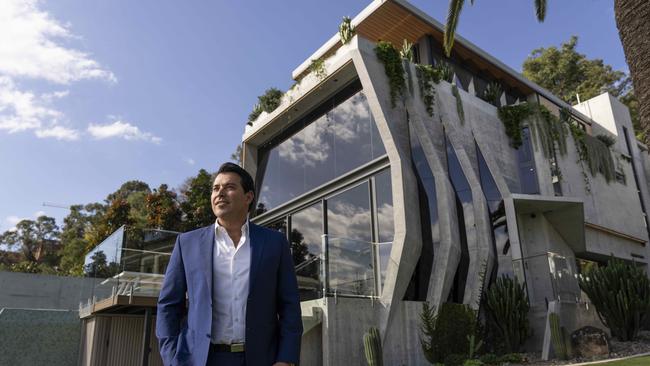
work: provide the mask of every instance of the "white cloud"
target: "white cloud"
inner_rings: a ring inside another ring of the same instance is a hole
[[[14,231],[16,230],[16,226],[20,221],[28,219],[34,219],[47,214],[43,211],[38,211],[33,214],[31,218],[27,217],[21,217],[13,215],[7,216],[4,220],[4,222],[2,226],[7,229],[3,229],[2,232],[7,231]]]
[[[192,166],[195,165],[195,160],[191,158],[187,158],[186,161],[188,164]]]
[[[68,26],[51,17],[48,13],[39,9],[37,0],[3,0],[0,4],[0,74],[16,77],[24,77],[36,79],[42,79],[59,84],[68,84],[74,81],[86,79],[101,79],[115,82],[116,78],[111,72],[103,68],[85,52],[62,46],[59,42],[76,38],[70,31]]]
[[[61,140],[77,140],[80,135],[79,131],[65,126],[66,119],[64,113],[51,104],[56,101],[69,95],[69,90],[55,90],[39,93],[23,88],[19,81],[23,80],[46,81],[38,87],[49,88],[48,84],[67,85],[78,80],[95,79],[116,83],[116,77],[108,70],[104,68],[87,53],[67,46],[64,42],[81,38],[71,34],[70,26],[62,23],[39,8],[39,0],[2,0],[0,4],[0,130],[9,133],[33,131],[38,138],[53,138]]]
[[[90,124],[87,129],[91,136],[97,139],[118,138],[122,138],[126,140],[141,140],[153,143],[158,145],[162,140],[162,139],[148,132],[141,131],[138,127],[131,124],[131,123],[119,120],[112,123],[106,124]]]
[[[55,138],[59,140],[63,140],[72,141],[79,139],[79,131],[60,126],[55,126],[50,128],[37,130],[35,135],[39,138]]]

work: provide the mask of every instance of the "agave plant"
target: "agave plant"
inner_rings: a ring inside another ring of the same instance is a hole
[[[356,28],[351,25],[351,18],[345,16],[339,26],[339,33],[342,44],[344,45],[350,42],[350,41],[354,36],[356,32]]]

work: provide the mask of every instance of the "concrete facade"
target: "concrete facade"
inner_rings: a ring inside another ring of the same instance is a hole
[[[324,223],[322,262],[323,290],[320,298],[302,302],[305,325],[302,356],[304,365],[363,364],[363,334],[371,326],[380,328],[386,365],[426,365],[419,343],[419,314],[424,300],[436,307],[447,301],[458,301],[478,309],[482,291],[499,275],[516,276],[526,287],[531,305],[530,321],[535,333],[526,346],[532,350],[542,350],[548,302],[556,302],[561,312],[563,325],[570,331],[589,323],[603,328],[577,284],[578,260],[604,262],[611,255],[648,266],[648,231],[645,224],[650,166],[647,148],[635,140],[628,110],[607,93],[572,108],[461,38],[465,58],[475,58],[495,74],[499,73],[508,90],[517,89],[521,95],[502,93],[501,105],[527,101],[546,105],[553,114],[567,107],[574,121],[592,135],[609,134],[617,140],[610,150],[619,176],[608,183],[601,173],[592,176],[579,159],[574,138],[568,134],[566,155],[557,151],[553,160],[544,156],[534,135],[518,149],[512,147],[495,107],[477,96],[482,82],[478,76],[456,69],[455,86],[443,81],[436,85],[433,115],[429,114],[421,98],[415,66],[405,60],[407,87],[403,96],[392,106],[388,79],[374,51],[375,43],[369,23],[382,21],[381,14],[416,18],[431,29],[429,34],[413,25],[421,63],[433,62],[436,58],[426,53],[442,30],[439,24],[404,1],[374,2],[352,20],[359,31],[349,44],[340,45],[336,35],[309,59],[324,57],[325,78],[308,72],[308,60],[292,74],[301,81],[286,93],[280,106],[273,113],[264,113],[243,133],[244,167],[259,180],[264,177],[264,155],[290,135],[291,128],[351,82],[358,80],[386,152],[391,180],[393,237],[381,292],[372,296],[346,296],[328,292],[327,216]],[[310,202],[325,202],[334,194],[376,173],[365,165],[274,207],[251,220],[263,225],[271,224],[307,207]],[[435,223],[421,214],[427,198],[423,191],[422,166],[430,173],[435,206]],[[496,231],[494,198],[499,195],[502,228]],[[417,161],[413,146],[420,146],[425,160]],[[413,34],[391,34],[387,30],[384,38],[409,37]],[[458,178],[467,186],[461,193]],[[424,291],[413,291],[425,282]],[[464,119],[458,114],[461,103]],[[460,101],[452,90],[457,87]]]

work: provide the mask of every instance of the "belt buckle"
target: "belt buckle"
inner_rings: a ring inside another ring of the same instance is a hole
[[[234,353],[243,352],[244,352],[244,343],[234,343],[230,345],[230,352]]]

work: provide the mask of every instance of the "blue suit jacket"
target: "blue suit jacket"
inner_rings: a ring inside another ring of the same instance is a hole
[[[302,325],[297,283],[292,258],[287,241],[283,234],[250,223],[249,228],[251,251],[251,261],[246,320],[245,350],[247,366],[268,366],[279,361],[297,364],[299,360]],[[213,225],[178,235],[170,260],[159,297],[156,324],[156,334],[159,340],[162,359],[166,366],[189,365],[206,366],[211,338],[212,310],[212,285],[213,249],[215,245],[215,229]],[[186,292],[189,305],[186,310]]]

